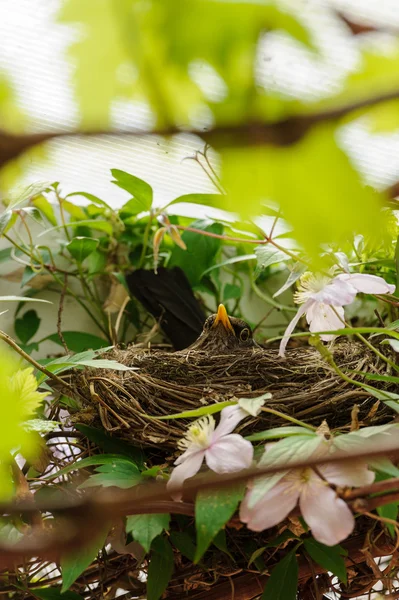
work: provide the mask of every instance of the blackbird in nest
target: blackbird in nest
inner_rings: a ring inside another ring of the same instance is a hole
[[[194,351],[203,351],[209,354],[219,355],[234,352],[238,350],[260,347],[254,340],[251,328],[244,320],[228,316],[225,306],[220,303],[217,313],[212,315],[207,318],[203,326],[203,330],[197,340],[182,353]]]

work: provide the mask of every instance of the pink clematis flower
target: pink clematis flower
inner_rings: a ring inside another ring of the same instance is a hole
[[[219,424],[215,429],[215,419],[211,416],[206,416],[199,419],[190,425],[184,438],[178,442],[178,446],[186,451],[175,461],[175,467],[167,484],[169,490],[175,499],[181,499],[180,491],[184,481],[197,473],[205,459],[207,466],[213,471],[220,474],[237,471],[250,467],[253,459],[253,448],[251,443],[238,434],[231,433],[239,422],[250,414],[238,405],[232,405],[222,410]]]
[[[302,305],[293,319],[288,326],[280,343],[279,355],[284,357],[287,343],[300,318],[305,314],[311,332],[334,330],[339,329],[345,326],[343,306],[351,304],[359,291],[370,294],[392,294],[395,290],[395,286],[387,283],[380,277],[373,275],[344,273],[332,278],[324,276],[316,276],[310,273],[306,273],[301,277],[299,289],[294,296],[295,302]],[[321,339],[325,341],[331,341],[335,336],[331,334],[321,334]]]
[[[240,506],[240,518],[252,531],[260,531],[275,526],[286,518],[299,502],[300,510],[315,539],[324,544],[330,546],[336,545],[349,536],[354,528],[355,522],[354,517],[344,500],[338,497],[336,493],[328,484],[334,484],[338,486],[358,486],[367,485],[373,482],[375,474],[368,469],[364,461],[357,460],[351,463],[330,463],[318,466],[317,470],[322,477],[314,469],[310,468],[291,470],[270,489],[257,501],[252,506],[251,499],[254,490],[250,488]]]

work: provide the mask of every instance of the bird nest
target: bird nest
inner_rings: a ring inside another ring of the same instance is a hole
[[[134,369],[122,371],[87,368],[71,372],[67,379],[81,408],[71,412],[71,423],[88,424],[105,431],[113,437],[145,449],[148,466],[171,463],[176,456],[176,443],[184,435],[189,418],[161,420],[155,417],[163,417],[236,398],[249,398],[271,393],[266,405],[269,411],[243,421],[235,430],[245,435],[285,425],[289,417],[317,426],[326,421],[331,429],[349,430],[355,425],[365,426],[387,423],[393,419],[393,411],[353,382],[364,377],[358,373],[385,373],[388,365],[363,344],[343,339],[335,343],[330,349],[333,360],[328,361],[313,347],[289,348],[285,359],[279,358],[277,349],[251,348],[226,354],[210,355],[201,351],[167,352],[163,349],[144,349],[137,346],[113,350],[105,356]],[[187,598],[191,600],[252,599],[260,597],[270,571],[293,546],[292,536],[304,534],[301,522],[294,516],[270,530],[259,533],[250,532],[235,516],[226,524],[225,533],[228,543],[219,540],[205,555],[199,565],[192,563],[191,549],[184,546],[183,539],[188,535],[195,539],[194,509],[184,514],[172,516],[169,540],[174,549],[174,574],[163,597],[172,600]],[[370,590],[378,578],[374,558],[394,553],[394,543],[381,524],[362,514],[356,521],[355,532],[342,545],[347,551],[348,585],[340,584],[341,598],[353,598]],[[302,556],[299,561],[298,599],[314,598],[314,585],[320,598],[323,592],[333,589],[335,584],[330,573]],[[146,594],[139,574],[146,570],[147,562],[124,554],[112,563],[118,572],[118,577],[133,577],[129,584],[139,593]],[[82,591],[86,582],[77,580],[74,590]],[[342,378],[335,367],[349,375],[352,381]],[[97,447],[88,441],[89,453],[98,452]],[[103,586],[100,564],[97,576]],[[394,566],[391,561],[386,568],[391,571]]]
[[[72,416],[73,421],[93,424],[135,445],[160,448],[166,453],[176,448],[176,443],[183,435],[188,421],[184,419],[168,420],[154,419],[237,398],[251,398],[267,393],[272,394],[266,406],[280,414],[262,413],[256,419],[246,419],[237,431],[247,434],[287,424],[284,416],[293,417],[317,426],[325,419],[330,428],[350,429],[351,423],[351,411],[355,404],[359,406],[359,420],[365,425],[385,423],[390,419],[391,412],[385,405],[381,405],[366,391],[343,379],[325,359],[313,347],[289,349],[285,359],[280,358],[276,349],[249,349],[223,355],[210,355],[201,351],[175,353],[132,347],[125,350],[114,349],[107,357],[138,370],[121,371],[92,369],[74,372],[70,377],[70,383],[83,408]],[[370,372],[379,373],[388,366],[362,344],[344,340],[337,343],[331,350],[336,366],[348,373]],[[362,375],[352,374],[353,379],[362,379]]]

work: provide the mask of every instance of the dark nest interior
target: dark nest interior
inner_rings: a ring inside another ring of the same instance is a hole
[[[353,406],[358,405],[357,418],[361,427],[391,422],[395,413],[364,390],[341,378],[314,347],[290,348],[285,359],[278,358],[278,350],[258,348],[227,355],[211,356],[198,352],[166,352],[161,349],[146,349],[133,346],[108,352],[106,356],[137,370],[122,371],[94,369],[76,370],[64,378],[70,385],[81,408],[71,413],[71,422],[87,424],[106,432],[113,437],[143,448],[148,459],[147,466],[171,464],[176,456],[176,443],[183,435],[189,419],[159,421],[148,417],[169,415],[234,398],[255,397],[268,392],[272,394],[266,406],[284,414],[317,426],[325,419],[331,429],[349,430],[353,419]],[[280,561],[294,541],[283,532],[289,530],[300,535],[303,531],[298,518],[291,518],[279,526],[259,534],[252,533],[234,517],[225,528],[225,539],[212,545],[198,565],[193,564],[192,548],[186,543],[190,533],[195,541],[195,525],[193,516],[172,515],[170,539],[174,549],[175,571],[164,597],[169,599],[190,598],[247,600],[260,597],[268,576],[261,573]],[[324,591],[336,589],[343,598],[354,598],[370,590],[379,577],[371,557],[392,555],[394,543],[380,523],[365,516],[357,518],[354,534],[342,544],[347,550],[348,583],[345,587],[311,561],[300,558],[298,599],[322,598]],[[353,379],[362,379],[356,372],[387,373],[387,364],[361,343],[341,339],[330,348],[336,365]],[[147,567],[126,553],[108,564],[108,586],[112,586],[112,581],[126,580],[124,587],[145,594],[145,585],[140,581],[139,572]],[[262,412],[259,417],[247,419],[236,429],[244,435],[289,424],[283,417]],[[395,563],[387,561],[385,575],[396,574]],[[84,580],[78,579],[74,589],[82,593]],[[249,564],[249,557],[260,548],[264,550]],[[86,441],[90,453],[99,451],[94,444]],[[103,570],[99,564],[98,581]],[[315,593],[315,577],[319,591]]]

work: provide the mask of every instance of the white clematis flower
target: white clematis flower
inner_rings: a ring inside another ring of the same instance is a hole
[[[251,499],[252,489],[249,490],[240,507],[240,518],[252,531],[261,531],[272,527],[284,520],[299,502],[300,511],[311,531],[314,538],[325,545],[332,546],[339,543],[350,535],[354,528],[355,523],[354,516],[344,500],[338,497],[336,493],[329,484],[340,486],[358,486],[367,485],[373,482],[375,474],[368,469],[364,461],[358,460],[351,463],[330,463],[323,465],[318,465],[317,469],[321,476],[311,468],[291,470],[281,479],[252,506]]]
[[[215,429],[215,419],[211,416],[205,416],[190,425],[184,438],[178,444],[180,448],[186,450],[175,462],[175,467],[167,484],[169,490],[175,499],[181,499],[181,487],[186,479],[195,475],[199,470],[204,460],[210,469],[219,474],[238,471],[250,467],[253,459],[253,448],[251,443],[238,434],[231,433],[239,421],[248,416],[248,413],[237,405],[233,405],[222,410],[219,424]]]
[[[381,277],[367,274],[353,274],[345,273],[331,278],[324,276],[316,276],[310,273],[306,273],[301,277],[299,289],[294,296],[295,302],[302,304],[294,318],[287,327],[280,345],[279,355],[284,357],[287,343],[300,318],[305,314],[311,333],[339,329],[345,326],[343,306],[351,304],[354,300],[358,292],[373,294],[392,294],[395,290],[395,286],[387,283]],[[325,341],[331,341],[335,336],[331,334],[321,334],[321,339]]]

